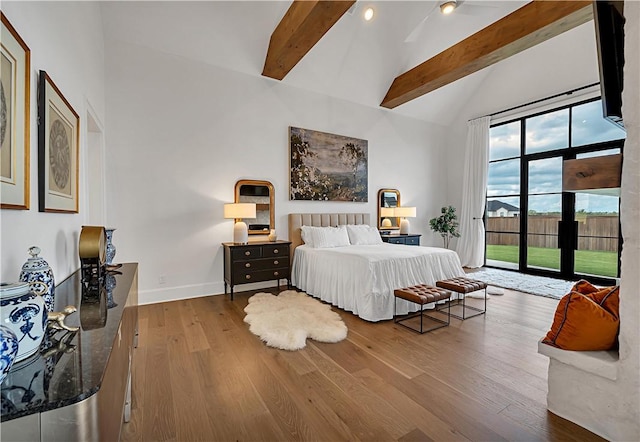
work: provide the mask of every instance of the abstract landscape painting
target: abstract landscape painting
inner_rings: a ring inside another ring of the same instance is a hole
[[[290,200],[337,201],[368,202],[368,142],[365,140],[306,129],[290,127]]]

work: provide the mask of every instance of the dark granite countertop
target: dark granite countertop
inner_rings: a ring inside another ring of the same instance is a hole
[[[80,330],[74,333],[50,330],[41,345],[38,353],[14,365],[1,386],[2,422],[32,414],[62,407],[79,402],[93,395],[99,390],[110,353],[120,325],[131,286],[137,274],[138,263],[127,263],[117,270],[122,274],[107,275],[103,284],[94,288],[83,286],[80,269],[55,287],[55,311],[59,311],[68,305],[76,306],[78,311],[68,316],[65,323],[70,326],[79,326]],[[137,306],[127,306],[127,312],[136,310]]]

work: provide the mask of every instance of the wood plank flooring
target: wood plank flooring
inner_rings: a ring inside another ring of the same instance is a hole
[[[253,292],[237,292],[233,302],[223,295],[141,306],[139,345],[134,352],[132,420],[123,426],[123,441],[275,441],[300,440],[425,441],[508,440],[593,441],[602,439],[582,428],[546,411],[547,372],[548,358],[537,354],[537,342],[549,328],[558,301],[507,290],[504,296],[491,296],[487,314],[462,321],[452,318],[450,326],[421,335],[387,321],[372,324],[336,308],[349,329],[347,340],[332,345],[308,340],[306,348],[295,353],[268,348],[247,329],[243,309]]]

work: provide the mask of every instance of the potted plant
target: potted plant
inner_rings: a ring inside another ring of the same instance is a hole
[[[429,222],[431,229],[435,232],[439,233],[443,238],[445,248],[449,248],[449,242],[452,237],[461,237],[458,228],[459,224],[457,220],[456,210],[452,205],[447,207],[442,207],[440,216],[436,218],[432,218]]]

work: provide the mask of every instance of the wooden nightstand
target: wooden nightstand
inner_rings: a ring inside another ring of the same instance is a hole
[[[227,285],[230,285],[230,299],[233,300],[233,293],[234,285],[256,282],[277,280],[278,287],[280,279],[286,279],[288,289],[290,285],[290,269],[289,252],[291,242],[279,240],[274,242],[251,242],[247,244],[223,243],[224,249],[224,276],[225,296],[227,292]]]
[[[420,244],[420,240],[421,234],[382,234],[381,232],[381,237],[383,241],[393,244],[399,244],[419,246]]]

